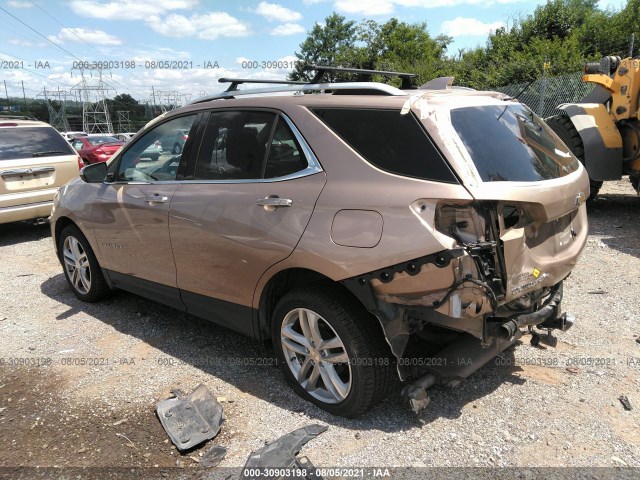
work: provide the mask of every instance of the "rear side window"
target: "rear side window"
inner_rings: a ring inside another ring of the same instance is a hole
[[[399,110],[343,109],[311,109],[319,118],[366,160],[380,169],[403,176],[449,183],[457,183],[456,178],[427,134],[412,114],[401,115]]]
[[[483,181],[487,182],[502,181],[516,181],[527,182],[553,179],[567,175],[578,168],[578,162],[565,145],[554,137],[546,124],[525,106],[517,104],[457,108],[451,111],[451,123],[464,144],[476,167]]]
[[[0,130],[0,160],[6,160],[49,156],[72,155],[76,154],[68,142],[55,129],[48,127],[2,127]]]

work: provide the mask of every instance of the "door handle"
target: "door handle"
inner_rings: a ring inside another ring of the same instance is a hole
[[[276,197],[268,197],[261,199],[257,200],[257,205],[267,207],[290,207],[293,203],[291,199],[282,198]]]
[[[160,194],[156,194],[152,196],[145,197],[144,201],[148,203],[165,203],[168,201],[168,197],[159,195]]]

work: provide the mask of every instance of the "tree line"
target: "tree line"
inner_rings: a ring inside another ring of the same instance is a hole
[[[426,23],[405,23],[393,18],[382,24],[369,19],[357,23],[334,12],[320,24],[316,23],[296,53],[300,63],[290,75],[290,80],[310,80],[311,73],[303,69],[302,64],[314,64],[417,73],[419,84],[440,76],[455,76],[455,84],[480,89],[489,89],[515,83],[525,83],[540,78],[544,69],[551,76],[575,72],[582,69],[586,61],[594,61],[605,55],[629,56],[632,32],[640,32],[640,0],[629,0],[622,9],[599,9],[597,0],[548,0],[546,4],[538,6],[533,13],[509,20],[509,24],[490,33],[484,45],[451,53],[448,49],[454,39],[445,35],[431,36]],[[333,74],[328,80],[353,80],[353,74]]]

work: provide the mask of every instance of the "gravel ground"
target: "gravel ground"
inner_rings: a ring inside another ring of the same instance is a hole
[[[317,466],[336,467],[466,467],[525,466],[640,467],[640,216],[640,202],[626,180],[606,183],[598,200],[590,207],[590,235],[585,252],[565,287],[564,308],[579,318],[570,332],[558,334],[557,348],[530,346],[528,337],[455,389],[433,388],[425,425],[418,422],[399,394],[400,385],[394,385],[383,403],[358,420],[348,420],[331,416],[294,395],[259,344],[232,332],[124,292],[101,304],[83,304],[76,300],[66,285],[46,227],[18,224],[0,225],[0,373],[0,467],[82,467],[184,467],[184,471],[197,467],[201,454],[214,444],[228,447],[228,455],[219,467],[241,467],[252,450],[310,422],[329,426],[329,430],[306,445],[302,452]],[[220,399],[227,417],[220,434],[206,446],[181,456],[169,442],[154,413],[155,402],[168,397],[172,388],[190,391],[202,382]],[[625,394],[634,408],[627,412],[618,398]]]

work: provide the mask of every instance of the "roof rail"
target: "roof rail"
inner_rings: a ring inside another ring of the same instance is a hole
[[[417,74],[399,72],[376,70],[363,69],[343,67],[336,67],[316,65],[308,65],[303,68],[306,70],[315,70],[316,74],[309,83],[312,84],[318,84],[323,77],[327,72],[331,72],[354,73],[364,75],[380,75],[390,77],[397,77],[401,78],[401,89],[412,89],[411,79],[417,77]]]
[[[288,85],[299,84],[307,84],[307,82],[301,81],[276,80],[266,79],[253,79],[231,78],[221,78],[217,81],[220,83],[231,83],[231,85],[227,88],[226,92],[234,91],[238,91],[238,85],[247,83],[262,84],[284,84]]]
[[[288,85],[281,87],[225,91],[220,93],[203,97],[190,102],[190,104],[196,104],[219,99],[232,99],[238,96],[265,94],[274,93],[289,93],[293,94],[303,92],[336,91],[358,91],[359,93],[365,91],[386,95],[397,96],[407,96],[406,92],[390,85],[374,82],[345,82],[343,83],[320,83],[312,84],[308,83],[300,84]],[[284,82],[283,83],[288,84],[291,82]]]

